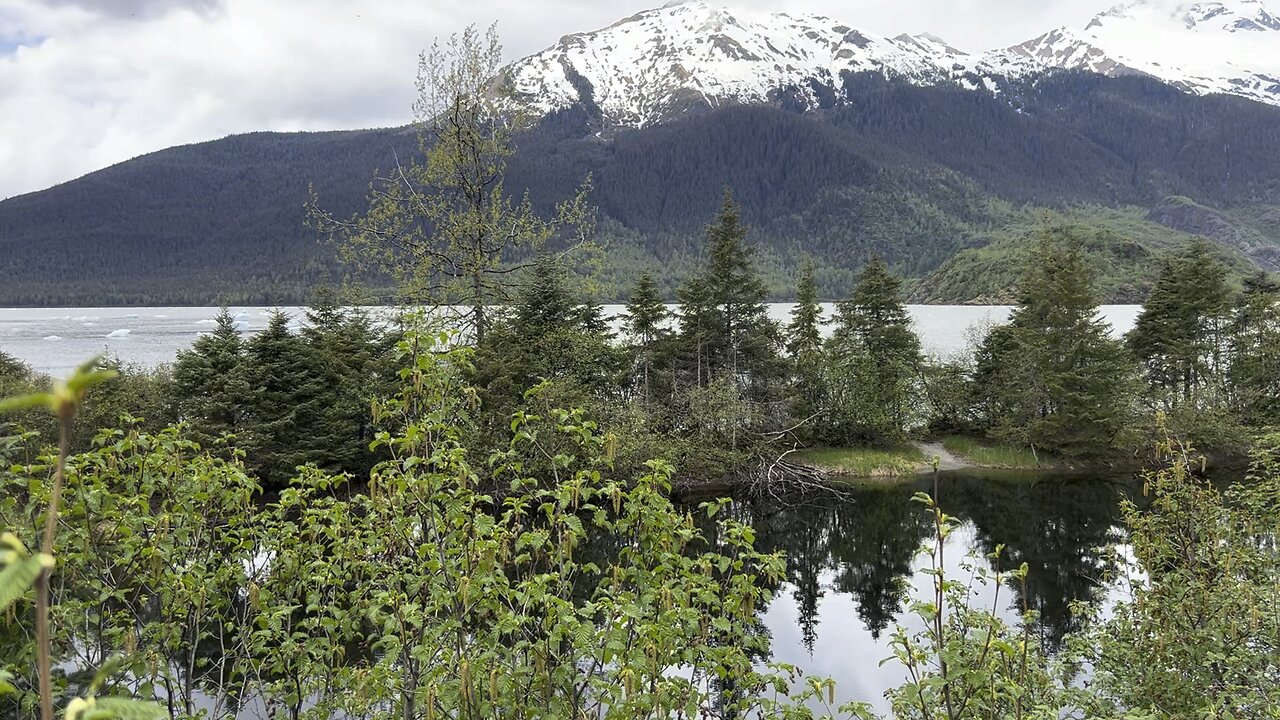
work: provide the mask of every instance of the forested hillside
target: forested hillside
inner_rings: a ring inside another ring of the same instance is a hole
[[[882,255],[897,272],[916,279],[914,298],[952,302],[1008,293],[1007,284],[948,281],[946,262],[963,251],[999,264],[1000,248],[1021,243],[1030,221],[1049,208],[1086,227],[1108,229],[1126,262],[1099,262],[1108,299],[1130,299],[1144,292],[1153,267],[1142,259],[1192,234],[1207,234],[1231,256],[1274,269],[1280,244],[1279,109],[1235,98],[1190,96],[1152,80],[1062,73],[1002,88],[1000,96],[948,87],[916,87],[869,75],[844,77],[844,97],[813,113],[791,111],[782,100],[772,106],[728,107],[643,129],[602,130],[583,108],[558,112],[521,137],[508,174],[508,189],[527,190],[541,210],[592,174],[602,239],[611,246],[600,274],[604,299],[612,299],[642,269],[653,270],[658,287],[668,292],[686,277],[705,222],[727,185],[741,202],[773,297],[786,298],[803,261],[813,259],[820,296],[833,298],[849,290],[857,270],[873,255]],[[0,304],[178,304],[306,302],[317,284],[341,282],[344,271],[316,232],[304,225],[309,184],[332,214],[343,217],[365,207],[371,177],[417,151],[411,129],[322,133],[257,133],[155,152],[44,191],[0,202]]]

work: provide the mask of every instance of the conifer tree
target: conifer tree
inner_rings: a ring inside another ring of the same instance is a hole
[[[705,384],[716,374],[727,373],[738,382],[744,378],[749,386],[758,384],[777,372],[777,327],[767,316],[767,289],[754,264],[754,248],[746,244],[747,228],[740,220],[740,209],[726,188],[721,209],[707,231],[707,263],[703,271],[689,282],[682,291],[681,333],[685,343],[695,351],[699,384]]]
[[[223,435],[238,433],[243,428],[244,406],[249,396],[244,376],[245,347],[236,325],[236,320],[224,306],[215,318],[215,325],[212,331],[197,338],[190,349],[179,352],[173,368],[173,390],[178,418],[188,423],[193,438],[208,448]]]
[[[975,374],[980,405],[995,413],[986,417],[997,437],[1071,456],[1102,455],[1114,448],[1133,418],[1133,366],[1122,344],[1109,336],[1109,328],[1098,316],[1098,306],[1090,284],[1091,272],[1079,242],[1066,229],[1044,226],[1027,263],[1019,291],[1019,304],[1007,326],[992,329],[979,350]]]
[[[1244,279],[1242,294],[1232,322],[1229,378],[1235,407],[1246,424],[1255,427],[1280,426],[1280,282],[1260,271]]]
[[[904,440],[919,391],[918,381],[922,360],[919,341],[900,295],[900,280],[891,273],[885,263],[877,256],[862,269],[852,294],[838,305],[835,320],[836,326],[827,350],[833,415],[828,421],[840,442],[894,443]]]
[[[310,351],[309,373],[318,384],[317,411],[310,433],[319,454],[312,460],[322,468],[356,474],[368,472],[374,457],[367,447],[375,434],[368,411],[373,398],[389,395],[394,387],[395,375],[390,356],[391,343],[373,324],[365,311],[340,309],[329,297],[318,302],[307,311],[307,323],[300,335]]]
[[[542,254],[534,260],[508,319],[494,325],[491,335],[480,347],[476,360],[478,384],[487,388],[485,399],[499,416],[519,401],[525,391],[542,380],[557,382],[581,404],[607,393],[608,389],[616,386],[617,352],[610,346],[608,325],[598,305],[581,302],[569,284],[567,271],[556,255]]]
[[[319,438],[313,433],[324,417],[326,395],[324,390],[327,379],[317,369],[319,362],[312,348],[289,329],[290,318],[278,309],[270,316],[267,327],[247,343],[245,378],[248,386],[243,447],[246,451],[247,462],[266,486],[281,486],[293,476],[296,467],[310,461],[321,464],[320,456],[333,448],[326,447],[326,438]]]
[[[796,291],[796,304],[791,313],[791,321],[786,330],[787,348],[794,359],[821,349],[822,341],[820,330],[822,312],[817,300],[817,291],[812,261],[807,261],[803,267]]]
[[[1145,366],[1149,383],[1167,410],[1186,402],[1197,408],[1212,405],[1222,399],[1219,390],[1224,378],[1227,329],[1230,312],[1231,290],[1227,283],[1227,268],[1204,239],[1196,238],[1177,254],[1164,260],[1159,275],[1127,340],[1129,347]]]
[[[817,292],[812,262],[805,262],[797,287],[796,305],[791,312],[791,321],[786,329],[787,347],[793,366],[793,388],[791,404],[791,411],[794,421],[804,423],[814,417],[824,403],[824,372],[825,360],[822,354],[822,340],[820,329],[822,322],[822,311],[817,300]],[[811,427],[803,426],[797,430],[803,438],[813,433]]]
[[[628,301],[624,318],[624,326],[636,354],[637,372],[646,414],[651,404],[654,367],[660,345],[670,334],[665,324],[670,314],[660,297],[650,272],[642,273]]]

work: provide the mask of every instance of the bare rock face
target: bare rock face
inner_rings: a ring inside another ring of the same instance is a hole
[[[1185,197],[1171,196],[1160,202],[1147,213],[1147,219],[1170,228],[1193,235],[1197,235],[1242,252],[1261,268],[1272,271],[1280,270],[1280,248],[1251,232],[1239,223],[1233,221],[1220,211],[1197,203]]]

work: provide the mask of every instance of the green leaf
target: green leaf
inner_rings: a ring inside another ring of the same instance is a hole
[[[53,568],[53,557],[42,554],[37,554],[26,558],[5,568],[0,574],[0,611],[4,611],[26,593],[44,568]]]
[[[81,715],[82,720],[158,720],[167,716],[165,709],[159,704],[152,702],[145,702],[127,698],[113,697],[103,697],[94,699],[92,707]]]
[[[0,413],[13,412],[42,407],[52,409],[54,405],[54,396],[49,393],[37,393],[22,396],[0,399]]]

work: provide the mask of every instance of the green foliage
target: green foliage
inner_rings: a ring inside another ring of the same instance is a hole
[[[1019,303],[1008,324],[990,330],[975,355],[974,402],[980,424],[995,439],[1018,446],[1040,448],[1066,456],[1103,456],[1124,445],[1123,433],[1132,427],[1134,388],[1132,364],[1122,344],[1108,336],[1108,328],[1097,316],[1097,303],[1090,286],[1090,274],[1078,240],[1069,229],[1044,226],[1033,257],[1025,266]]]
[[[876,258],[864,268],[851,296],[837,306],[834,335],[827,345],[824,359],[827,369],[825,383],[828,395],[824,438],[830,442],[844,444],[856,443],[891,444],[904,442],[908,429],[915,424],[919,392],[919,374],[923,361],[918,340],[900,296],[900,280],[891,274],[884,262]]]
[[[914,500],[925,505],[933,519],[934,538],[921,552],[928,555],[933,583],[933,595],[910,603],[910,611],[921,629],[912,631],[899,624],[891,640],[894,657],[907,671],[908,681],[886,693],[897,719],[958,720],[962,718],[1060,718],[1076,710],[1084,693],[1077,693],[1070,684],[1075,672],[1070,666],[1058,667],[1045,656],[1029,632],[1037,614],[1027,606],[1026,580],[1029,567],[1024,563],[1011,573],[999,569],[1003,547],[998,546],[989,558],[994,571],[974,556],[961,560],[961,580],[948,575],[944,554],[947,537],[958,527],[957,519],[944,513],[936,504],[937,486],[933,495],[917,493]],[[1001,590],[1007,581],[1021,588],[1020,619],[1012,626],[1000,618]],[[975,587],[990,587],[994,589],[990,608],[975,606],[972,596]]]
[[[570,284],[564,267],[554,255],[541,255],[533,264],[508,316],[497,319],[475,355],[476,382],[481,388],[486,420],[500,427],[506,427],[510,413],[523,402],[527,389],[544,381],[554,384],[564,406],[598,407],[617,392],[622,365],[620,350],[610,342],[612,338],[597,306],[583,300]]]
[[[243,403],[249,392],[246,383],[244,343],[236,326],[236,320],[224,306],[216,317],[213,331],[198,337],[190,349],[179,352],[173,368],[173,390],[178,418],[187,423],[193,439],[209,448],[223,435],[234,435],[243,425]]]
[[[791,400],[790,414],[802,423],[799,433],[800,437],[808,438],[814,434],[812,428],[806,421],[821,415],[825,397],[825,385],[826,357],[823,352],[823,343],[821,328],[823,324],[822,311],[818,303],[813,263],[805,263],[797,288],[797,303],[791,312],[791,321],[785,330],[786,344],[792,365]]]
[[[55,649],[51,635],[51,576],[57,566],[54,554],[73,423],[87,393],[116,377],[117,371],[102,366],[99,357],[80,365],[67,379],[55,383],[48,392],[11,397],[0,397],[0,413],[42,407],[57,419],[59,430],[58,452],[47,502],[41,495],[45,518],[39,553],[30,554],[21,539],[7,531],[0,536],[0,613],[5,613],[34,585],[36,637],[6,654],[26,662],[26,672],[32,675],[26,686],[38,688],[36,693],[20,693],[13,683],[19,667],[6,659],[8,667],[0,666],[0,695],[20,694],[19,705],[28,710],[38,704],[41,720],[53,720],[56,698],[53,680],[53,657]],[[74,697],[68,702],[65,713],[67,720],[83,717],[99,720],[143,720],[164,716],[159,705],[125,698],[104,698],[99,703],[96,693],[108,675],[118,671],[116,662],[108,661],[100,669],[83,696]],[[20,508],[15,500],[0,504],[0,518],[7,527],[10,513]],[[8,643],[11,633],[0,632],[0,647]],[[35,521],[35,507],[28,503],[30,518]],[[0,473],[0,482],[7,478]]]
[[[1233,398],[1233,404],[1245,424],[1254,427],[1280,426],[1280,283],[1265,274],[1260,273],[1245,279],[1243,292],[1235,310],[1230,332],[1229,367],[1227,382]]]
[[[768,293],[753,263],[754,248],[744,243],[749,229],[740,221],[740,209],[726,187],[720,212],[707,230],[705,268],[681,290],[680,331],[686,353],[692,354],[685,372],[694,375],[696,383],[703,386],[720,373],[728,373],[735,379],[745,376],[748,386],[756,386],[777,369],[777,328],[768,317],[765,303]]]
[[[1191,448],[1167,439],[1161,446],[1169,465],[1146,476],[1146,490],[1152,498],[1152,508],[1142,511],[1127,503],[1124,517],[1131,530],[1133,557],[1143,572],[1131,574],[1132,597],[1121,603],[1085,642],[1097,646],[1089,657],[1095,666],[1094,684],[1121,706],[1148,711],[1159,717],[1273,718],[1280,703],[1280,622],[1272,609],[1280,599],[1280,559],[1274,542],[1280,535],[1280,438],[1271,436],[1261,441],[1246,481],[1221,490],[1194,472],[1200,462]]]
[[[514,151],[514,133],[524,119],[510,116],[508,87],[492,82],[502,63],[502,49],[494,25],[482,36],[473,25],[420,57],[415,110],[418,156],[375,181],[368,211],[344,221],[319,208],[313,195],[310,222],[338,243],[341,257],[357,268],[395,279],[399,295],[410,302],[429,303],[440,310],[467,309],[456,322],[482,344],[489,326],[488,307],[510,300],[509,264],[516,252],[537,251],[549,240],[571,231],[582,244],[591,230],[592,214],[586,204],[589,178],[568,201],[559,202],[551,219],[540,218],[527,193],[509,192],[506,187],[507,163]]]
[[[832,475],[859,478],[897,477],[911,475],[926,467],[924,455],[918,448],[908,445],[888,449],[874,448],[815,448],[803,450],[790,456],[797,462],[812,466]]]
[[[804,266],[795,292],[796,304],[791,311],[791,320],[786,329],[787,349],[794,359],[809,353],[816,353],[821,349],[822,343],[820,328],[823,323],[821,309],[818,303],[817,290],[812,262],[807,262]]]
[[[1168,409],[1185,402],[1200,403],[1210,400],[1200,396],[1217,392],[1225,367],[1226,333],[1230,308],[1230,289],[1227,283],[1227,268],[1215,255],[1207,241],[1196,238],[1177,254],[1164,260],[1159,275],[1127,340],[1131,350],[1144,362],[1149,380],[1159,397],[1168,395],[1163,404]]]

